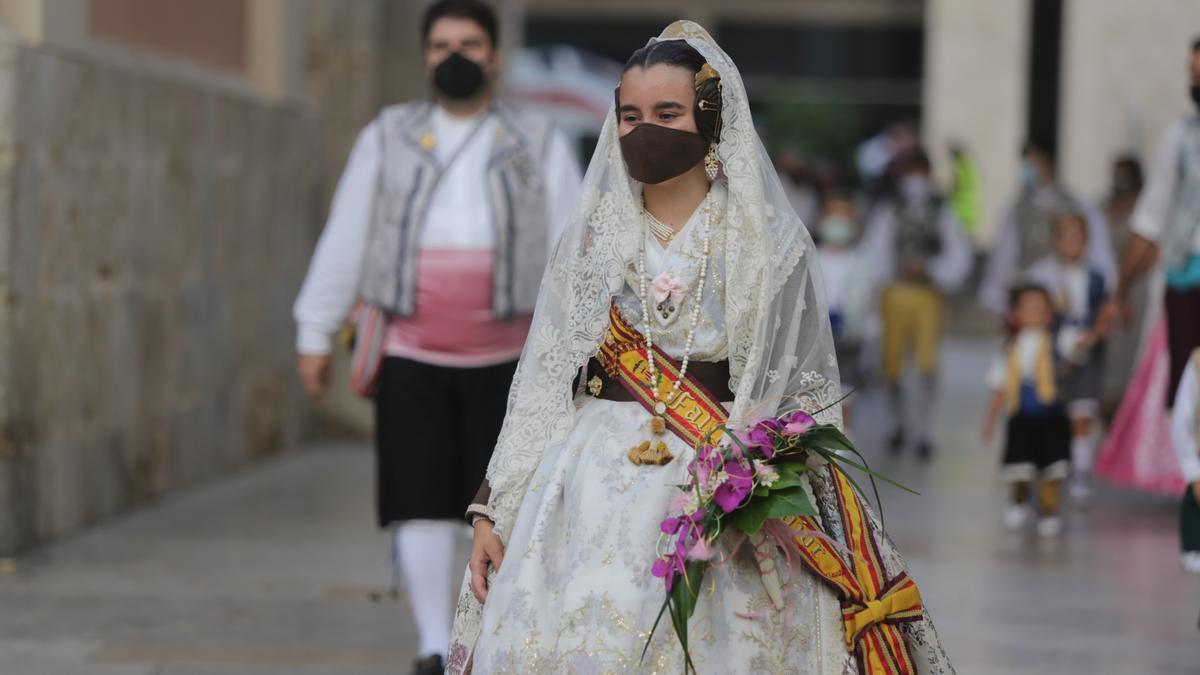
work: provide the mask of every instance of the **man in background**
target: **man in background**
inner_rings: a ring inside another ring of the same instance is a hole
[[[581,175],[566,139],[545,120],[495,100],[495,86],[502,64],[495,13],[480,0],[441,0],[429,6],[420,29],[425,59],[433,91],[433,98],[387,107],[359,134],[334,196],[331,212],[294,309],[298,330],[299,373],[308,394],[318,398],[327,386],[333,334],[340,329],[356,302],[360,303],[352,379],[358,392],[373,396],[376,411],[377,513],[379,526],[394,530],[394,575],[405,582],[421,640],[415,673],[441,673],[453,616],[453,592],[459,567],[452,560],[464,510],[482,481],[505,414],[508,389],[525,340],[547,256],[577,203]]]

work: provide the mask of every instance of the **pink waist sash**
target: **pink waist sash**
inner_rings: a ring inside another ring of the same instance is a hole
[[[430,249],[418,253],[415,312],[409,317],[396,317],[389,322],[384,344],[384,353],[389,356],[398,356],[436,365],[455,367],[482,367],[514,360],[519,357],[530,326],[531,316],[525,315],[506,320],[495,320],[492,315],[492,300],[494,253],[488,249]]]

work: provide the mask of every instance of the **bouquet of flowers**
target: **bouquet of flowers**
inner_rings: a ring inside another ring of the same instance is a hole
[[[789,535],[798,534],[778,519],[796,516],[814,516],[818,514],[802,483],[801,476],[816,469],[807,462],[813,457],[858,469],[869,476],[878,502],[875,477],[909,491],[914,491],[872,471],[844,434],[832,424],[818,424],[810,414],[797,410],[759,421],[742,430],[725,429],[721,443],[702,445],[688,469],[689,481],[671,501],[671,516],[662,521],[658,555],[651,572],[665,581],[666,598],[645,645],[643,657],[664,614],[668,614],[684,651],[686,666],[695,671],[688,652],[687,625],[693,612],[705,572],[715,556],[715,540],[728,530],[739,534],[753,546],[768,595],[776,609],[783,609],[781,584],[771,555],[778,539],[764,536],[769,529]],[[859,484],[847,476],[861,494]]]

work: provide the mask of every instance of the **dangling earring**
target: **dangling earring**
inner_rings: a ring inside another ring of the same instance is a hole
[[[717,157],[717,144],[714,142],[710,144],[709,149],[704,158],[705,172],[710,182],[716,180],[719,170],[719,165]]]

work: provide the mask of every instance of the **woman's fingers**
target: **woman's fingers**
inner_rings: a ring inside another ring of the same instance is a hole
[[[492,565],[499,572],[504,555],[504,548],[503,544],[498,537],[492,537],[489,541],[485,542],[484,547],[485,552]]]
[[[486,602],[487,592],[487,576],[488,562],[486,556],[482,550],[472,555],[469,565],[471,573],[471,585],[472,591],[476,598],[481,603]]]

